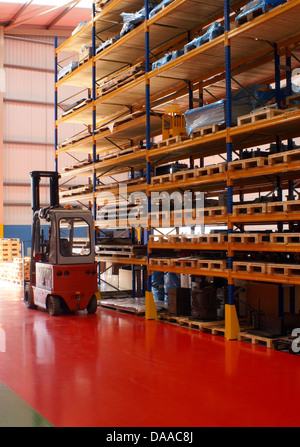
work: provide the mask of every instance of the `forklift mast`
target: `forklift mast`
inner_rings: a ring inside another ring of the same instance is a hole
[[[31,181],[32,203],[32,208],[33,214],[40,209],[40,182],[41,178],[49,178],[50,182],[50,207],[59,207],[59,180],[60,176],[57,172],[51,171],[33,171],[29,174],[31,175]]]

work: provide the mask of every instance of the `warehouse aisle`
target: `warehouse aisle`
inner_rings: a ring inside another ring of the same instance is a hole
[[[51,318],[46,312],[26,309],[21,299],[21,288],[1,286],[0,292],[0,426],[5,425],[8,415],[15,415],[16,426],[22,426],[22,421],[16,417],[21,404],[23,414],[28,411],[28,417],[24,424],[53,426],[146,427],[240,426],[298,426],[298,404],[300,397],[300,357],[236,341],[230,342],[221,337],[171,325],[100,308],[95,315],[80,314]]]

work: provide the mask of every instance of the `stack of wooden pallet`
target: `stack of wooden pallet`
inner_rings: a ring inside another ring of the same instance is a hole
[[[0,280],[14,283],[19,284],[23,284],[23,280],[29,280],[30,264],[30,258],[19,258],[17,257],[13,259],[13,262],[0,264]],[[24,262],[24,267],[23,265]]]
[[[0,263],[8,263],[12,262],[14,258],[18,258],[21,257],[21,245],[19,239],[0,239]]]

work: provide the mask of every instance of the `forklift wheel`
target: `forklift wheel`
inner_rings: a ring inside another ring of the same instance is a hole
[[[58,296],[50,295],[48,299],[47,307],[48,311],[51,316],[55,316],[60,315],[61,311],[61,309],[60,300]]]
[[[29,285],[31,284],[27,284],[25,285],[24,298],[25,306],[29,309],[35,309],[36,307],[36,305],[34,305],[33,298],[33,291],[31,286]]]
[[[95,295],[93,295],[87,307],[87,312],[91,314],[91,313],[95,313],[97,310],[97,299]]]

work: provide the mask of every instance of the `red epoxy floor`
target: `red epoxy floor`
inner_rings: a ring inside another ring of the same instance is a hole
[[[59,317],[50,317],[46,312],[26,309],[21,299],[22,289],[0,287],[0,379],[45,418],[57,427],[96,427],[186,427],[219,426],[299,426],[298,405],[300,397],[300,356],[293,355],[235,341],[227,341],[223,338],[179,327],[99,308],[96,315],[79,314]]]

